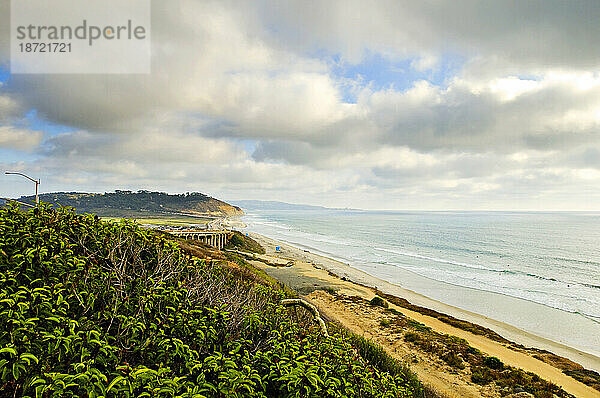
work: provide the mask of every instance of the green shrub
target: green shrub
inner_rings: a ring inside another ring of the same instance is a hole
[[[234,231],[233,234],[225,246],[225,249],[233,249],[252,253],[265,254],[265,249],[257,242],[248,236],[238,231]]]
[[[377,306],[381,307],[386,308],[388,307],[388,303],[385,300],[378,296],[376,296],[372,298],[369,303],[373,306]]]
[[[26,213],[13,206],[0,208],[0,365],[0,396],[79,397],[214,397],[315,396],[412,397],[418,386],[395,366],[377,347],[337,332],[326,338],[316,326],[294,324],[279,301],[287,294],[275,286],[262,285],[245,266],[214,264],[191,256],[165,237],[142,229],[130,222],[104,223],[90,215],[80,216],[67,209],[53,210],[44,206]]]
[[[495,357],[487,356],[489,357],[485,357],[484,361],[484,365],[491,369],[500,370],[502,370],[504,366],[501,360]]]
[[[431,327],[427,326],[424,324],[417,321],[411,320],[413,319],[408,319],[407,323],[412,327],[420,331],[425,332],[430,332],[432,331]]]
[[[485,385],[489,383],[493,380],[493,377],[488,368],[482,367],[473,367],[472,370],[471,381],[476,384]]]
[[[464,369],[466,366],[463,360],[453,351],[449,351],[440,357],[450,366],[459,369]]]
[[[412,342],[417,342],[421,340],[421,338],[419,334],[412,332],[407,332],[404,336],[405,341]]]
[[[423,393],[423,387],[413,372],[408,367],[391,356],[380,346],[365,338],[344,330],[341,334],[348,338],[356,348],[361,357],[365,359],[370,365],[380,369],[388,373],[399,380],[402,380],[405,385],[413,392],[414,396],[421,396]]]
[[[391,313],[400,317],[404,317],[404,315],[399,311],[393,308],[386,308],[385,312]]]
[[[332,287],[326,287],[324,290],[331,295],[334,296],[336,295],[336,290]]]

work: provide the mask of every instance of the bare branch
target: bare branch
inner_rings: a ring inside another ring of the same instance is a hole
[[[318,323],[321,329],[325,336],[329,336],[327,330],[325,323],[321,317],[319,311],[315,306],[308,302],[302,299],[285,299],[280,302],[283,306],[300,306],[305,308],[312,313],[314,318]]]

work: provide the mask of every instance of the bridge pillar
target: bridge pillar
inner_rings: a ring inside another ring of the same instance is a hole
[[[167,231],[177,236],[183,237],[184,239],[195,240],[220,250],[224,248],[231,237],[232,233],[225,230],[213,231],[205,231],[201,232],[197,231],[183,231]]]

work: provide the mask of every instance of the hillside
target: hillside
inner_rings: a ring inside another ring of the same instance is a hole
[[[103,217],[124,217],[129,218],[161,216],[186,216],[205,217],[232,216],[244,214],[240,208],[200,193],[192,193],[173,195],[162,192],[153,192],[142,190],[136,192],[116,190],[118,191],[103,194],[71,192],[46,193],[40,195],[40,200],[47,203],[76,208],[80,214],[93,213]],[[18,199],[24,202],[34,203],[34,196],[29,196]]]
[[[44,206],[25,212],[11,205],[0,208],[0,324],[5,325],[0,331],[0,397],[9,397],[220,397],[423,397],[422,387],[412,374],[372,343],[330,324],[326,334],[306,311],[282,306],[282,299],[295,296],[245,261],[191,242],[177,242],[167,235],[145,230],[130,222],[110,223],[89,215],[80,216],[64,208],[56,211]]]

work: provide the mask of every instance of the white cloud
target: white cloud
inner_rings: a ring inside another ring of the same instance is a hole
[[[0,126],[0,148],[13,149],[24,151],[30,151],[39,145],[43,137],[43,133],[39,131],[31,131],[17,128],[10,126]]]
[[[529,194],[559,203],[567,190],[587,189],[591,197],[600,196],[600,190],[587,185],[600,181],[600,135],[600,56],[592,39],[600,35],[598,2],[532,1],[512,4],[466,1],[459,7],[453,2],[382,1],[372,4],[356,1],[261,3],[179,1],[153,3],[153,74],[149,76],[55,75],[13,75],[0,94],[0,147],[32,151],[42,142],[43,133],[29,131],[23,113],[33,109],[46,120],[73,127],[78,131],[51,135],[26,165],[46,172],[55,186],[96,190],[128,186],[174,190],[208,189],[237,197],[271,195],[293,201],[323,200],[324,204],[375,207],[462,207],[457,205],[510,207],[510,201]],[[335,75],[335,64],[353,65],[362,62],[367,54],[377,54],[393,63],[407,61],[420,77],[403,90],[393,81],[379,86]],[[446,59],[459,59],[463,69],[446,71]],[[350,87],[356,103],[346,103],[344,92]],[[0,61],[7,58],[2,47]]]
[[[431,3],[406,0],[386,0],[367,4],[358,0],[339,0],[322,2],[291,1],[284,7],[269,7],[264,18],[265,22],[278,22],[280,39],[304,49],[324,47],[355,62],[367,52],[414,56],[450,53],[464,55],[470,58],[475,56],[494,57],[521,68],[564,68],[589,69],[600,64],[600,54],[596,50],[595,37],[600,36],[600,28],[597,23],[600,12],[600,5],[594,0],[580,1],[575,4],[556,0],[535,0],[524,2],[484,2],[468,0],[460,2],[442,1]]]
[[[11,119],[15,118],[19,113],[19,107],[12,97],[6,95],[0,95],[0,123],[9,121]],[[2,83],[0,83],[0,91],[2,88]]]
[[[430,54],[428,55],[424,55],[412,61],[411,62],[411,67],[420,72],[431,70],[437,66],[439,62],[439,57]]]

